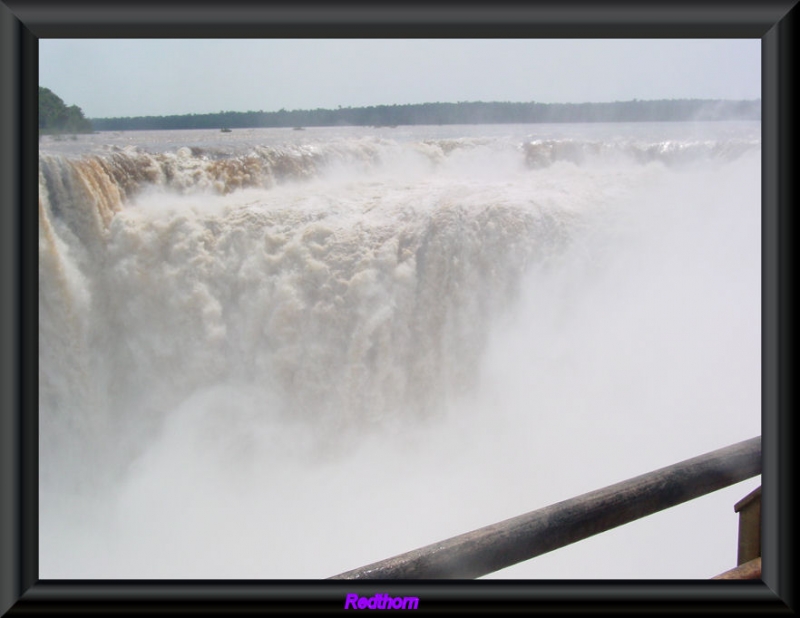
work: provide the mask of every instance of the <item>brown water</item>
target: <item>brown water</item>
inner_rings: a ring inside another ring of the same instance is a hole
[[[145,132],[94,135],[40,143],[40,575],[44,578],[323,578],[760,434],[760,143],[757,123],[677,124],[560,125]],[[754,486],[755,480],[496,574],[502,577],[610,578],[709,578],[734,565],[736,526],[732,505]],[[673,570],[664,555],[682,558]],[[682,530],[665,542],[664,529]]]

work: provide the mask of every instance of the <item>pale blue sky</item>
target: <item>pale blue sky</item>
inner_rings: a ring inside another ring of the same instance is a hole
[[[760,39],[713,39],[695,40],[663,39],[590,40],[498,39],[467,40],[379,39],[285,39],[41,39],[39,84],[51,89],[69,105],[78,105],[89,118],[262,110],[267,111],[436,102],[479,101],[599,102],[616,100],[690,98],[713,99],[760,99]]]

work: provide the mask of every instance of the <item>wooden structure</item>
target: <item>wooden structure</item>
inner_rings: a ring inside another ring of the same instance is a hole
[[[401,579],[476,578],[704,495],[761,474],[761,440],[760,436],[595,491],[378,562],[340,574],[330,579]]]

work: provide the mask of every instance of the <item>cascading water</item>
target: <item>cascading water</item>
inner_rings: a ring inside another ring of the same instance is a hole
[[[370,136],[365,129],[314,132],[282,142],[280,131],[252,131],[243,143],[208,134],[180,145],[180,132],[140,134],[137,145],[114,145],[115,136],[92,135],[88,143],[53,143],[40,146],[39,242],[40,570],[42,577],[324,577],[452,535],[577,494],[760,433],[758,128],[712,138],[524,137],[465,127],[466,136],[440,135],[442,128],[420,127],[401,137]],[[599,446],[641,451],[655,435],[665,440],[657,465],[623,456],[603,466],[593,458]],[[684,436],[685,422],[705,407],[710,429]],[[713,440],[718,418],[728,423]]]

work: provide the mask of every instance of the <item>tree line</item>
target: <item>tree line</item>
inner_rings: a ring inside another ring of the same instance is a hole
[[[723,100],[674,99],[663,100],[568,104],[554,103],[473,102],[412,104],[330,109],[231,112],[226,110],[218,113],[90,119],[94,128],[101,131],[128,130],[200,129],[221,129],[279,127],[431,125],[454,124],[541,123],[739,120],[761,120],[761,100],[728,101]]]
[[[39,134],[64,134],[91,133],[94,129],[91,122],[85,118],[81,109],[75,105],[67,106],[61,98],[47,88],[39,86]]]

